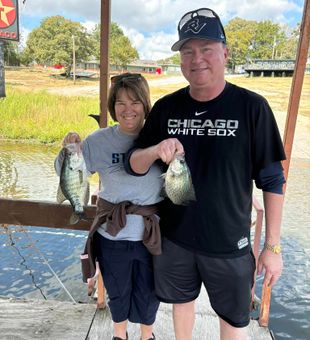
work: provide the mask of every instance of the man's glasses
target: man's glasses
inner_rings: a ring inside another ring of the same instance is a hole
[[[138,81],[142,79],[141,76],[142,78],[141,74],[135,73],[124,73],[119,75],[113,76],[110,78],[111,82],[111,84],[115,84],[121,82],[125,82],[125,84],[127,80],[130,81]]]

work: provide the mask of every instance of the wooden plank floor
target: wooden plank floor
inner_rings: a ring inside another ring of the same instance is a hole
[[[51,340],[111,340],[112,336],[112,323],[108,308],[98,310],[95,304],[76,304],[68,302],[50,301],[41,300],[37,301],[18,299],[0,298],[0,340],[30,340],[34,339]],[[197,301],[196,306],[196,319],[193,340],[219,340],[219,331],[218,318],[210,307],[206,293],[203,291]],[[171,310],[171,305],[161,304],[157,317],[154,330],[157,340],[173,340],[174,338]],[[259,327],[258,322],[253,320],[248,327],[249,340],[273,340],[267,327],[265,328]],[[139,325],[129,324],[128,331],[130,340],[140,340]]]
[[[96,304],[76,304],[68,302],[61,302],[57,301],[13,299],[0,297],[0,340],[31,340],[35,339],[46,340],[71,340],[86,339],[88,332],[96,311]]]

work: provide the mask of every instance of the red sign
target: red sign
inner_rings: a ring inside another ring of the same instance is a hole
[[[18,27],[18,0],[0,0],[0,39],[18,40],[19,36]]]

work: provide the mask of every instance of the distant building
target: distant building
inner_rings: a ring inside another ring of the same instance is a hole
[[[125,70],[129,72],[144,73],[162,74],[162,70],[161,68],[157,63],[156,61],[148,60],[137,60],[125,66],[124,69]]]
[[[180,65],[168,64],[159,64],[155,61],[151,60],[137,60],[123,67],[114,65],[110,65],[110,70],[112,73],[123,72],[148,73],[153,74],[178,74],[181,72]],[[100,65],[99,61],[95,60],[81,62],[76,65],[77,70],[81,70],[95,72],[99,74],[100,70]]]
[[[181,74],[181,69],[180,65],[174,64],[161,64],[162,70],[164,74]]]
[[[295,64],[295,60],[290,59],[288,60],[270,60],[256,59],[251,61],[244,65],[244,70],[248,73],[250,77],[260,76],[265,77],[263,76],[272,77],[285,77],[292,76],[294,71]]]

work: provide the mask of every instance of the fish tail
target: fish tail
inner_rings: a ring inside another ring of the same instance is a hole
[[[73,225],[78,223],[81,219],[81,218],[80,214],[78,214],[74,212],[73,212],[70,217],[69,222],[70,225]]]

